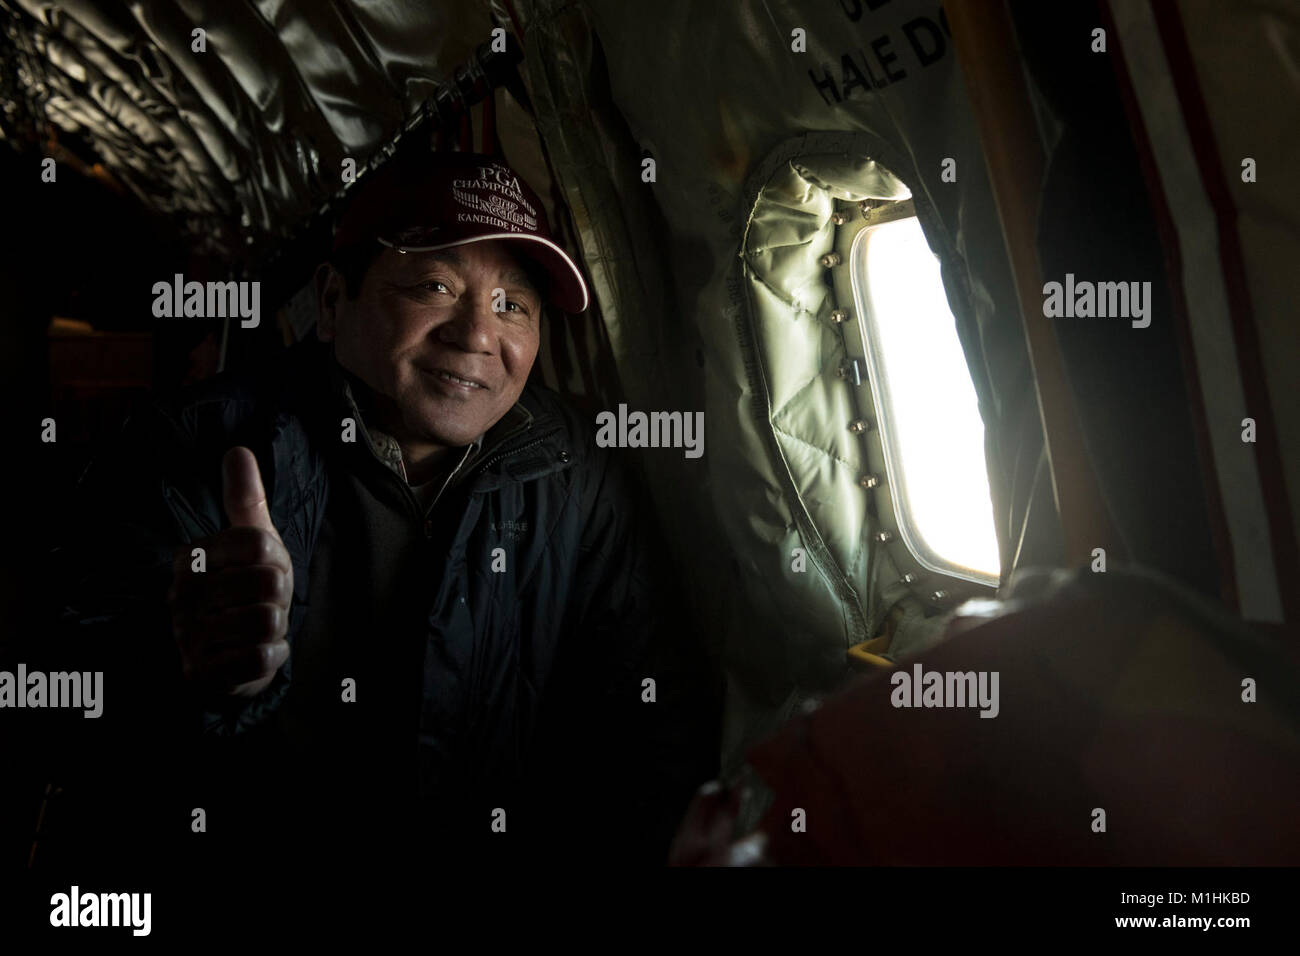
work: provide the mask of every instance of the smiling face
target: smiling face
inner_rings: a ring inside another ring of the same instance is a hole
[[[538,351],[541,298],[520,262],[505,243],[490,239],[432,252],[401,253],[385,247],[367,271],[355,298],[349,298],[342,275],[326,264],[316,276],[320,311],[317,336],[333,343],[337,361],[374,391],[380,426],[397,438],[410,465],[442,449],[469,444],[504,416],[520,396]]]

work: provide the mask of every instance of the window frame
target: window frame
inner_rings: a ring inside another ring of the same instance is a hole
[[[901,472],[901,451],[887,382],[888,370],[882,359],[884,351],[879,340],[878,323],[867,287],[865,275],[866,255],[859,249],[859,244],[868,242],[870,234],[883,226],[908,219],[919,219],[911,200],[889,204],[875,213],[853,235],[848,245],[847,259],[849,284],[853,311],[860,317],[858,324],[866,366],[866,374],[877,419],[876,423],[896,527],[903,544],[918,565],[933,574],[989,588],[998,588],[1000,576],[959,565],[946,559],[926,544],[914,522],[910,497]]]

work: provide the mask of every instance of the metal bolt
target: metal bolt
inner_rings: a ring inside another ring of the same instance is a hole
[[[820,261],[822,266],[828,268],[837,266],[842,263],[842,258],[839,253],[831,252],[821,256]]]
[[[948,592],[944,590],[936,590],[931,595],[931,599],[936,602],[944,601],[948,596]]]
[[[566,463],[569,461],[570,457],[569,453],[566,451],[559,451],[558,458],[561,463]]]
[[[860,483],[864,488],[871,489],[877,487],[879,483],[879,477],[873,473],[861,476]]]
[[[911,585],[917,581],[917,575],[911,572],[907,572],[902,577],[903,583]]]
[[[874,535],[875,540],[880,543],[887,543],[893,539],[893,534],[889,531],[885,530],[879,532]]]
[[[864,420],[856,420],[849,425],[848,427],[851,433],[856,434],[860,434],[869,429],[870,425],[868,421]]]
[[[831,312],[830,317],[835,323],[843,323],[849,320],[850,316],[849,311],[842,309],[836,309]]]
[[[831,217],[831,221],[834,225],[839,226],[844,225],[848,219],[842,212],[834,212]]]

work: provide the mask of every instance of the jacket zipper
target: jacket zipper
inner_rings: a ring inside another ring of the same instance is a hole
[[[547,441],[560,431],[560,429],[552,429],[545,434],[516,447],[499,452],[487,460],[474,464],[464,472],[455,477],[441,490],[426,512],[421,512],[418,500],[408,485],[404,483],[407,496],[418,519],[427,522],[446,492],[451,488],[464,483],[474,476],[485,471],[494,464],[507,458],[512,457]]]
[[[464,477],[468,478],[470,474],[477,473],[478,471],[485,470],[493,464],[507,457],[511,457],[530,448],[542,443],[550,437],[552,433],[548,434],[510,450],[500,453],[483,463],[471,469]]]

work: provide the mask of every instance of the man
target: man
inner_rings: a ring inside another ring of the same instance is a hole
[[[550,237],[540,200],[507,166],[487,156],[455,153],[395,159],[363,183],[338,228],[333,255],[317,272],[318,336],[255,375],[223,377],[128,424],[112,455],[82,481],[93,496],[85,545],[67,555],[77,588],[64,614],[106,660],[106,696],[138,704],[130,733],[170,769],[148,785],[167,795],[171,823],[149,822],[170,854],[211,853],[223,865],[274,848],[279,859],[330,863],[414,858],[428,850],[535,861],[554,851],[662,863],[669,835],[694,786],[710,775],[714,740],[690,687],[705,686],[668,640],[662,593],[650,580],[656,549],[634,520],[642,506],[594,439],[594,430],[553,393],[529,383],[545,300],[573,313],[586,308],[589,294],[578,268]],[[176,827],[221,836],[196,851],[167,841]],[[154,717],[159,706],[178,717],[163,731]]]

